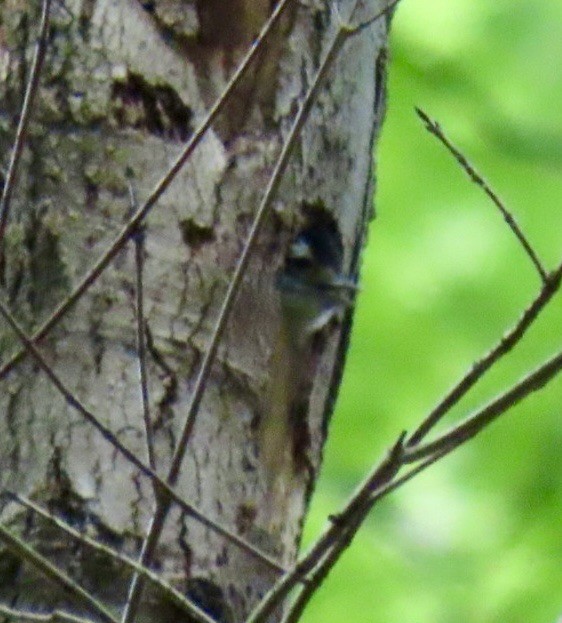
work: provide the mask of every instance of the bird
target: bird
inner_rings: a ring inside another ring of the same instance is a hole
[[[298,439],[308,427],[303,430],[307,402],[314,377],[317,358],[314,347],[315,337],[324,332],[353,302],[357,290],[356,281],[342,273],[343,245],[337,224],[331,215],[322,213],[307,223],[290,242],[281,270],[276,274],[275,287],[279,294],[281,320],[278,335],[271,355],[270,384],[267,394],[268,403],[262,423],[259,443],[261,462],[265,473],[266,499],[266,511],[272,521],[280,521],[279,506],[287,502],[291,479],[299,462]]]

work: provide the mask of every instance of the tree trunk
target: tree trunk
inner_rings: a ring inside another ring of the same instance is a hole
[[[111,243],[131,214],[131,193],[142,203],[220,94],[273,8],[266,0],[209,1],[179,0],[68,0],[53,5],[48,51],[1,256],[1,295],[29,335],[42,324]],[[301,135],[229,317],[175,489],[197,509],[287,567],[295,561],[304,517],[319,469],[329,416],[337,391],[351,315],[322,329],[305,349],[280,357],[279,340],[283,331],[276,280],[294,237],[311,222],[329,222],[343,245],[343,272],[354,275],[372,207],[371,157],[383,110],[383,53],[389,20],[382,18],[347,42],[331,71]],[[291,3],[216,123],[146,219],[143,276],[149,397],[155,471],[165,478],[180,434],[202,357],[207,349],[220,306],[267,182],[296,111],[305,96],[337,26],[337,18],[323,2]],[[29,355],[2,379],[0,387],[1,490],[23,493],[90,536],[137,557],[154,508],[153,484],[69,405]],[[68,388],[147,465],[147,436],[143,422],[135,321],[135,246],[131,241],[40,344],[41,351]],[[151,565],[219,621],[242,621],[280,572],[173,505]],[[119,614],[126,599],[130,571],[66,537],[35,514],[5,500],[1,520]],[[39,20],[37,3],[7,0],[0,5],[0,144],[6,166],[21,106]],[[0,554],[0,599],[18,608],[64,608],[96,618],[88,609],[7,551]],[[145,590],[141,620],[170,621],[174,611],[154,590]],[[21,346],[7,325],[0,324],[0,355],[3,363]],[[298,393],[280,410],[281,390],[298,370]],[[375,0],[362,7],[363,17],[382,9]]]

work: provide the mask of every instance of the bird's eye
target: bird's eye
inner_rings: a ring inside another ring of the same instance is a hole
[[[310,244],[306,241],[302,235],[294,240],[290,247],[289,253],[288,257],[292,260],[313,260],[313,253]]]

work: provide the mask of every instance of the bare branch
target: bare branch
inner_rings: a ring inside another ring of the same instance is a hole
[[[424,123],[427,130],[436,137],[448,150],[451,153],[473,182],[481,188],[497,207],[508,225],[518,240],[530,259],[540,276],[543,282],[547,281],[547,273],[536,253],[513,216],[496,194],[482,177],[472,166],[461,152],[451,143],[438,123],[430,118],[422,109],[416,108],[417,113]]]
[[[325,555],[339,539],[342,532],[348,525],[352,525],[358,513],[368,500],[374,491],[390,482],[396,475],[402,464],[403,444],[405,436],[403,432],[397,441],[384,459],[374,467],[369,475],[353,494],[343,510],[339,515],[331,517],[331,522],[329,526],[292,570],[283,576],[265,596],[248,618],[247,623],[260,623],[266,620],[294,587],[316,567]]]
[[[249,618],[248,623],[259,623],[265,620],[296,585],[300,581],[304,587],[286,617],[286,623],[294,623],[308,602],[315,589],[323,580],[349,544],[374,504],[381,499],[476,435],[495,419],[504,413],[530,393],[544,387],[562,368],[562,353],[559,353],[508,391],[474,415],[435,441],[422,446],[403,445],[405,433],[389,452],[387,458],[382,461],[353,496],[342,513],[333,518],[333,523],[315,543],[307,554],[287,575],[283,576],[257,607]],[[549,276],[538,297],[525,312],[520,322],[503,339],[492,353],[507,352],[519,339],[559,286],[562,272],[562,266]],[[477,374],[482,375],[499,355],[484,358]],[[422,460],[422,462],[399,478],[398,473],[405,464]],[[476,380],[469,376],[467,381],[461,387],[465,393]]]
[[[542,388],[556,376],[562,370],[562,352],[560,352],[522,380],[476,413],[435,440],[422,445],[407,447],[404,458],[405,462],[411,462],[419,460],[431,454],[451,448],[457,447],[475,435],[505,412],[530,394]]]
[[[108,442],[143,473],[155,482],[159,481],[157,475],[137,458],[135,454],[124,446],[110,429],[105,426],[65,385],[37,348],[26,335],[6,306],[4,302],[0,300],[0,313],[11,327],[25,347],[32,355],[51,382],[63,397],[67,403],[95,427]]]
[[[364,501],[359,513],[358,511],[352,523],[348,521],[343,526],[334,545],[318,563],[314,571],[307,576],[307,581],[302,583],[302,588],[284,619],[283,623],[297,623],[301,618],[303,612],[312,597],[326,578],[331,570],[339,560],[341,556],[350,544],[375,504],[445,456],[446,451],[438,454],[431,456],[417,466],[411,469],[401,477],[396,477],[386,484],[372,492]]]
[[[200,143],[215,119],[222,110],[243,77],[259,51],[261,42],[265,40],[285,10],[294,0],[281,0],[264,26],[258,38],[232,77],[220,98],[216,102],[174,163],[157,184],[143,205],[138,209],[102,256],[98,260],[89,272],[37,331],[32,336],[32,341],[37,342],[46,336],[49,332],[92,285],[124,246],[131,236],[137,231],[139,226],[166,190]],[[0,380],[5,377],[26,354],[26,350],[22,349],[10,358],[5,364],[0,367]]]
[[[496,362],[509,352],[522,338],[543,309],[550,301],[554,295],[560,288],[562,276],[562,262],[553,272],[548,275],[538,295],[522,314],[519,320],[500,340],[493,349],[473,365],[467,373],[448,393],[416,429],[407,442],[406,446],[413,446],[419,443],[435,425],[476,383]]]
[[[142,575],[155,585],[159,587],[167,598],[196,621],[200,623],[216,623],[213,619],[168,583],[163,580],[155,573],[145,567],[140,566],[137,562],[113,549],[90,538],[73,528],[61,519],[53,515],[30,500],[16,493],[8,493],[14,501],[31,510],[56,526],[67,535],[75,539],[102,554],[120,562],[132,570]]]
[[[154,437],[150,409],[150,405],[146,364],[146,324],[144,310],[144,289],[143,284],[144,252],[145,232],[144,225],[140,225],[138,231],[133,237],[135,249],[136,289],[136,321],[137,347],[143,417],[147,447],[147,455],[149,464],[152,470],[156,468],[154,448]],[[131,210],[136,211],[137,203],[132,183],[129,183],[129,190]]]
[[[437,440],[420,447],[404,448],[399,440],[384,462],[375,469],[364,485],[354,494],[343,512],[333,519],[333,525],[318,539],[309,552],[290,573],[280,579],[252,614],[247,623],[262,623],[295,586],[299,577],[307,576],[299,595],[286,616],[285,623],[295,623],[312,596],[349,545],[375,503],[395,490],[483,430],[486,426],[503,414],[528,394],[543,387],[562,369],[562,351],[500,397],[448,433]],[[423,461],[399,478],[397,475],[402,466],[419,460]]]
[[[24,332],[7,309],[4,303],[0,299],[0,314],[4,317],[53,384],[69,405],[79,413],[101,433],[102,437],[146,476],[151,480],[158,496],[174,502],[188,515],[234,543],[275,570],[283,572],[284,568],[266,554],[260,551],[254,546],[218,523],[208,518],[193,506],[182,499],[180,495],[169,485],[160,478],[152,469],[147,466],[131,451],[119,441],[112,431],[99,421],[97,417],[90,411],[75,397],[45,360],[34,344],[26,337]]]
[[[43,0],[40,30],[37,41],[29,79],[26,90],[15,139],[11,154],[11,158],[0,203],[0,243],[2,242],[8,222],[12,192],[16,184],[18,168],[26,137],[27,129],[39,83],[42,68],[47,45],[51,0]]]
[[[373,16],[366,20],[356,25],[348,25],[351,34],[357,34],[367,29],[377,21],[383,16],[389,13],[398,5],[401,0],[391,0],[387,6],[382,9]],[[357,8],[357,4],[356,4],[353,11]]]
[[[61,610],[56,610],[50,613],[46,613],[42,614],[34,611],[26,611],[13,608],[0,603],[0,615],[7,617],[9,621],[14,620],[19,620],[28,621],[31,623],[95,623],[90,619],[83,618]]]
[[[205,356],[198,375],[187,414],[185,425],[178,443],[168,478],[169,482],[175,482],[179,474],[181,466],[205,389],[207,380],[231,309],[244,275],[260,229],[268,213],[276,194],[289,161],[294,146],[307,119],[328,71],[349,35],[346,30],[341,29],[334,39],[296,116],[275,166],[260,204],[228,288]]]
[[[10,533],[4,525],[0,523],[0,540],[15,554],[36,568],[46,576],[58,584],[91,609],[104,621],[108,623],[118,623],[118,619],[114,617],[108,609],[88,592],[80,586],[66,574],[53,565],[45,558],[20,539]]]

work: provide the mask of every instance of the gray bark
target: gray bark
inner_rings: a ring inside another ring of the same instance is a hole
[[[0,282],[3,297],[29,333],[43,322],[120,230],[130,213],[129,186],[142,202],[223,88],[270,11],[270,2],[239,0],[231,3],[170,0],[144,4],[131,0],[68,0],[54,6],[49,50],[2,255]],[[280,324],[275,276],[308,208],[330,211],[342,234],[346,271],[355,271],[372,207],[372,153],[383,110],[382,73],[376,60],[385,44],[388,23],[384,18],[346,44],[307,122],[233,309],[185,459],[178,488],[186,501],[288,566],[295,560],[304,517],[321,461],[327,423],[338,383],[351,317],[323,334],[312,359],[302,363],[311,371],[299,439],[273,483],[264,466],[260,433],[271,409],[273,361]],[[304,97],[334,30],[334,17],[324,2],[291,7],[231,103],[146,221],[145,314],[151,339],[147,358],[157,472],[166,475],[202,356],[208,346],[218,309],[264,188],[297,107]],[[89,534],[136,556],[155,504],[151,484],[65,402],[28,356],[0,384],[0,488],[25,493]],[[41,345],[43,353],[66,384],[130,448],[146,461],[135,337],[134,250],[131,242]],[[168,518],[153,566],[221,621],[241,621],[278,575],[240,548],[174,508]],[[4,504],[2,519],[118,612],[126,597],[128,571],[61,538],[55,530],[13,504]],[[12,1],[1,4],[0,66],[5,78],[0,85],[0,149],[6,166],[39,18],[36,4]],[[5,551],[0,554],[0,599],[18,607],[63,608],[88,613]],[[146,591],[143,620],[169,621],[172,613],[153,591]],[[6,361],[19,345],[7,326],[0,325],[0,361]],[[381,8],[375,0],[364,7],[366,16]]]

